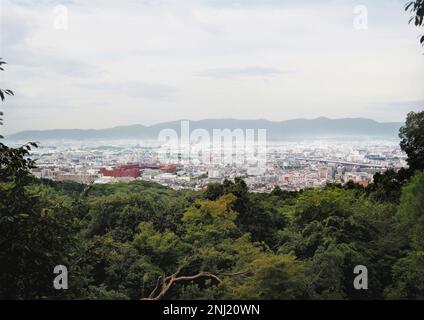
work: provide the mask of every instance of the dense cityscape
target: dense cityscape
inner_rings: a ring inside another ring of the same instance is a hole
[[[58,181],[72,181],[89,184],[101,184],[132,181],[137,179],[156,182],[174,189],[186,189],[201,190],[209,183],[242,177],[252,192],[270,192],[277,186],[284,190],[294,191],[306,188],[316,188],[323,187],[329,183],[346,183],[350,181],[366,186],[372,182],[373,176],[376,172],[383,172],[390,168],[397,169],[406,166],[405,156],[400,149],[396,141],[333,142],[323,141],[269,143],[266,150],[266,165],[252,165],[249,161],[219,162],[206,162],[193,156],[185,157],[178,156],[167,160],[160,156],[160,146],[152,142],[130,141],[110,141],[94,142],[43,143],[33,152],[32,157],[37,160],[37,167],[32,171],[35,176]]]

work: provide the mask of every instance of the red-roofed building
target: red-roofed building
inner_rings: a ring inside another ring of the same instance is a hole
[[[159,170],[166,173],[176,173],[176,165],[172,164],[163,165],[159,163],[155,163],[153,164],[128,164],[122,165],[112,169],[100,168],[100,172],[103,176],[116,177],[130,177],[135,178],[139,178],[144,169],[154,169]]]

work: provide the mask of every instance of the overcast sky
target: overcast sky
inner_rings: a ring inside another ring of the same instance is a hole
[[[381,121],[403,121],[408,110],[424,110],[424,84],[422,77],[424,66],[424,49],[419,46],[418,35],[424,31],[408,24],[409,14],[402,12],[406,0],[309,0],[110,0],[76,0],[60,1],[0,0],[0,56],[9,63],[1,74],[0,87],[14,89],[16,96],[7,99],[0,107],[5,113],[5,125],[1,132],[5,134],[30,129],[67,128],[99,128],[139,123],[148,124],[181,119],[229,118],[283,120],[297,118],[332,117],[366,117]],[[368,11],[368,29],[354,27],[364,25],[364,10],[363,4]]]

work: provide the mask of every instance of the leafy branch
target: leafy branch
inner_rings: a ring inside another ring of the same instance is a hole
[[[13,96],[14,94],[12,90],[8,89],[1,89],[0,87],[0,97],[1,101],[4,101],[5,97],[5,95],[8,95]],[[0,59],[0,71],[4,71],[3,65],[7,64],[4,60],[3,62],[1,57]],[[4,115],[2,114],[0,114],[0,115]]]
[[[413,14],[414,15],[410,18],[409,23],[414,23],[414,25],[418,27],[424,25],[424,0],[418,0],[414,1],[409,1],[406,5],[404,10]],[[420,39],[420,43],[424,46],[424,35],[422,35]]]
[[[0,97],[1,101],[4,101],[6,95],[13,96],[14,94],[12,90],[8,89],[1,89],[0,87]],[[3,65],[8,64],[0,58],[0,71],[4,71],[4,69]],[[0,126],[3,125],[3,119],[2,117],[4,114],[1,110],[0,113]],[[0,139],[4,138],[2,137],[4,136],[0,135]]]

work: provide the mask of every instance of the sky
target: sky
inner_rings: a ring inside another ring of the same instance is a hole
[[[64,128],[101,128],[135,124],[150,124],[183,119],[197,120],[211,118],[262,119],[278,121],[296,118],[314,118],[322,116],[333,118],[356,117],[370,118],[380,121],[403,121],[408,111],[424,110],[424,83],[421,78],[424,67],[424,48],[420,47],[418,37],[424,30],[408,24],[409,14],[403,11],[406,0],[202,0],[70,0],[64,1],[42,0],[0,0],[0,55],[8,64],[4,72],[0,72],[0,87],[11,89],[16,93],[0,105],[6,124],[0,129],[4,135],[24,130]]]

